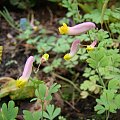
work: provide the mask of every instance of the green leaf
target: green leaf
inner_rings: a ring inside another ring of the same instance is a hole
[[[40,84],[38,90],[40,99],[44,100],[45,99],[46,91],[47,88],[45,84]]]
[[[8,108],[5,102],[2,106],[2,113],[3,117],[2,115],[3,119],[8,120],[15,120],[16,117],[18,112],[18,107],[15,107],[15,105],[13,101],[9,101],[8,106]]]
[[[3,119],[8,120],[8,116],[9,118],[8,114],[7,107],[6,103],[3,103],[2,107],[2,111]]]
[[[88,58],[87,61],[89,64],[89,66],[95,69],[96,69],[97,65],[98,65],[96,61],[90,58]]]
[[[50,94],[48,94],[48,97],[47,95],[46,100],[52,100],[52,95]]]
[[[98,114],[102,114],[103,112],[108,111],[112,113],[116,113],[116,111],[120,106],[120,104],[116,101],[120,99],[120,98],[119,94],[118,96],[116,92],[115,94],[115,90],[104,90],[102,96],[101,94],[100,99],[96,99],[97,105],[95,107],[95,111],[98,111]]]
[[[52,120],[60,114],[61,110],[62,109],[58,108],[55,109],[54,105],[48,105],[46,108],[47,112],[43,112],[43,115],[44,117],[49,119]]]
[[[25,120],[33,120],[34,119],[30,111],[24,110],[23,113],[24,115],[23,116]]]
[[[111,33],[116,33],[120,34],[120,23],[118,22],[114,23],[111,23],[110,26],[110,30],[113,32]]]
[[[46,66],[43,70],[45,73],[49,73],[49,72],[53,71],[53,66],[49,65],[50,66]]]
[[[48,105],[46,109],[48,110],[46,111],[50,114],[49,115],[51,119],[54,111],[54,105]]]
[[[50,119],[49,114],[47,112],[43,111],[43,116],[46,118]]]
[[[35,90],[35,95],[39,98],[40,98],[38,89]]]
[[[32,112],[25,110],[23,112],[24,115],[23,116],[25,120],[40,120],[40,119],[42,116],[42,112],[38,111],[32,113]]]
[[[119,80],[113,80],[115,79],[111,80],[110,80],[108,84],[108,89],[110,89],[117,90],[119,87],[119,82],[120,84]]]
[[[106,56],[104,56],[99,62],[99,67],[105,67],[109,65],[110,58]]]
[[[39,88],[35,90],[35,95],[36,95],[38,99],[44,100],[45,98],[46,92],[46,88],[47,88],[45,84],[43,83],[41,84],[39,84]]]
[[[94,10],[90,12],[92,13],[85,14],[84,17],[86,20],[90,20],[89,19],[98,24],[99,23],[101,22],[101,11],[102,13],[101,9],[94,9]],[[108,21],[111,13],[111,10],[110,9],[106,9],[104,16],[104,20],[103,18],[104,21]]]
[[[90,86],[91,85],[90,81],[86,80],[80,85],[80,89],[85,90],[87,90]]]
[[[48,97],[47,95],[46,100],[51,100],[52,98],[51,94],[54,93],[56,93],[61,86],[60,84],[54,83],[50,88],[48,92]]]
[[[61,86],[60,84],[55,83],[50,87],[49,92],[50,93],[52,93],[50,94],[57,92],[58,90]]]
[[[120,108],[120,94],[118,94],[115,98],[115,103],[117,106],[119,110]]]
[[[54,59],[53,63],[52,61],[52,65],[54,68],[58,68],[61,64],[62,59],[60,58],[56,59]]]
[[[4,120],[2,116],[2,112],[0,112],[0,120]]]
[[[111,56],[107,53],[109,53],[108,50],[104,49],[106,48],[100,47],[102,48],[97,48],[96,50],[92,51],[89,52],[90,58],[87,59],[87,61],[91,67],[95,69],[101,67],[106,67],[110,65],[111,65]]]
[[[59,115],[61,111],[61,109],[60,108],[56,108],[54,112],[53,113],[52,117],[53,119]]]
[[[95,111],[98,111],[97,114],[101,114],[105,112],[105,108],[104,107],[100,105],[96,105],[95,107]]]

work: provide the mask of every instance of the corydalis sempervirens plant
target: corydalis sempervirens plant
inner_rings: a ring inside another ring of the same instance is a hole
[[[92,45],[87,45],[87,46],[86,50],[90,51],[94,50],[95,47],[97,43],[97,40],[94,41],[90,44]]]
[[[27,60],[25,64],[25,65],[22,75],[16,82],[16,86],[20,88],[23,87],[24,87],[24,86],[28,81],[28,80],[30,77],[32,70],[33,63],[34,61],[34,57],[32,56],[30,56]]]
[[[78,35],[84,33],[85,33],[91,29],[94,29],[96,27],[94,23],[90,22],[86,22],[79,24],[72,27],[67,26],[64,22],[63,24],[64,25],[58,28],[61,35],[62,34],[74,35]]]
[[[65,60],[69,60],[74,57],[77,52],[78,52],[80,43],[80,40],[74,40],[70,49],[70,53],[66,54],[64,57]]]

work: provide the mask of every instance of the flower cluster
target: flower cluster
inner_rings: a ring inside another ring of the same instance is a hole
[[[79,24],[72,27],[67,26],[64,22],[63,24],[64,25],[58,28],[61,35],[62,34],[75,35],[79,35],[83,33],[85,33],[90,30],[96,28],[95,24],[91,22],[86,22]],[[70,53],[67,53],[64,57],[65,60],[69,60],[74,57],[77,52],[78,52],[80,44],[80,40],[74,40],[72,44],[70,49]],[[92,51],[97,43],[97,40],[93,41],[91,45],[87,45],[86,51],[87,50],[88,51]]]

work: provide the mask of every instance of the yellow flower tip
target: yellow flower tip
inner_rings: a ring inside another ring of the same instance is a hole
[[[48,60],[49,58],[49,53],[48,55],[47,53],[43,55],[41,59],[41,63],[42,63]]]
[[[49,54],[45,54],[41,57],[45,59],[46,62],[49,58]]]
[[[86,49],[88,51],[93,51],[94,49],[94,47],[93,47],[89,45],[88,45]]]
[[[22,88],[26,85],[27,81],[22,79],[18,79],[17,81],[16,79],[16,85],[18,88]]]
[[[69,27],[64,23],[62,24],[64,25],[58,28],[61,35],[62,34],[67,34],[69,29]]]
[[[66,61],[70,60],[72,57],[69,53],[65,55],[64,58]]]
[[[38,26],[34,26],[33,29],[35,32],[39,30],[39,27]]]

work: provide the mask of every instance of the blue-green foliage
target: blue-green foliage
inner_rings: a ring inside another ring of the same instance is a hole
[[[48,119],[51,120],[52,120],[57,116],[60,114],[61,110],[60,108],[55,108],[54,105],[48,105],[46,108],[46,113],[44,110],[43,116]]]
[[[113,112],[111,113],[116,113],[116,110],[119,109],[120,109],[120,102],[119,104],[120,98],[120,94],[117,94],[115,90],[113,89],[111,90],[107,89],[109,90],[104,90],[101,96],[100,95],[100,99],[96,99],[97,105],[95,107],[95,112],[96,110],[98,114],[101,114],[105,112],[106,111]]]
[[[17,120],[15,119],[18,113],[18,107],[15,107],[15,103],[13,101],[9,101],[8,105],[8,107],[6,103],[3,103],[2,108],[2,120]]]
[[[24,117],[23,115],[24,119],[25,120],[40,120],[40,119],[42,116],[42,112],[38,111],[32,113],[32,112],[25,110],[23,111]]]
[[[11,4],[11,5],[15,6],[20,9],[27,9],[35,6],[36,2],[36,0],[9,0]]]

